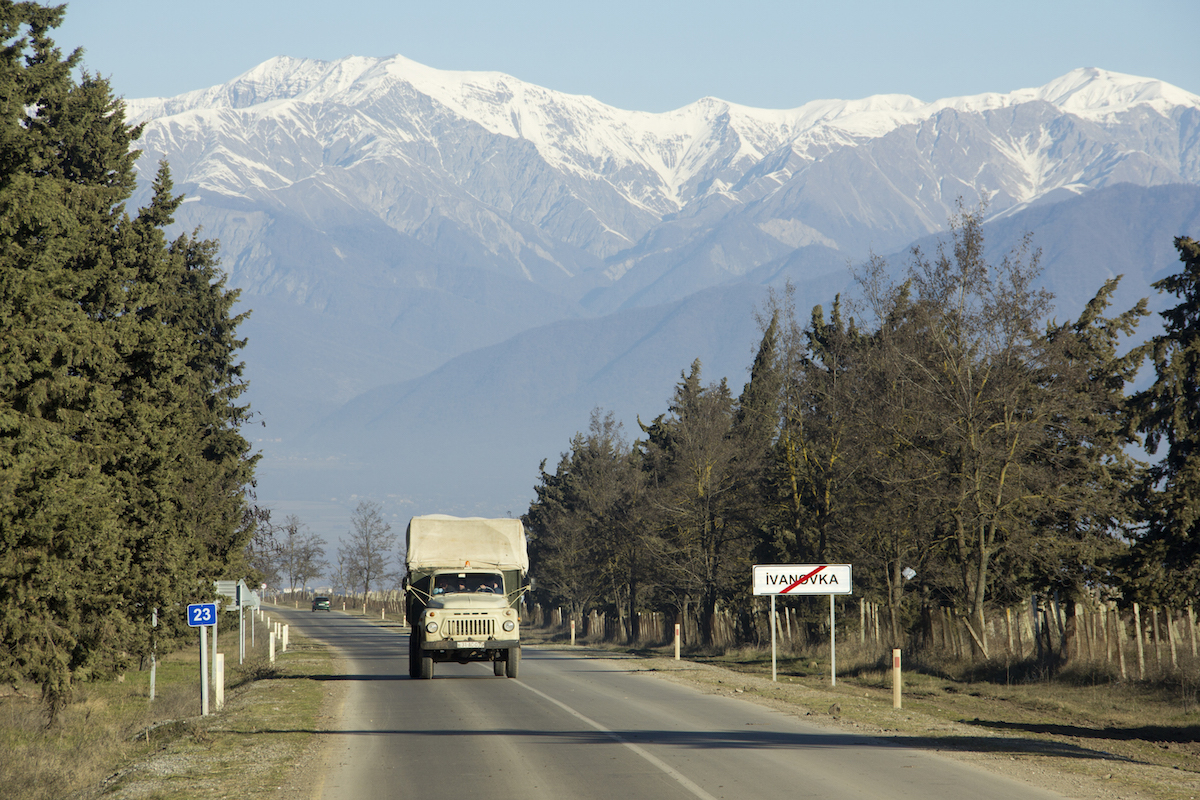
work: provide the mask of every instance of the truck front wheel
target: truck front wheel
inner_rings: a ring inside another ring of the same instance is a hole
[[[421,664],[420,635],[418,629],[414,626],[410,634],[409,651],[409,675],[412,680],[421,677]]]
[[[434,662],[432,656],[425,654],[429,651],[421,651],[420,662],[420,672],[419,677],[426,680],[431,679],[434,673]]]
[[[498,677],[503,677],[505,674],[505,669],[506,661],[499,658],[493,660],[494,675]]]
[[[520,645],[508,649],[508,658],[505,663],[506,666],[505,673],[508,678],[517,678],[519,670],[521,651]]]

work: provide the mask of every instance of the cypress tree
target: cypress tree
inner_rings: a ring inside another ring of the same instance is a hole
[[[238,563],[246,539],[245,488],[252,480],[254,461],[238,429],[250,412],[236,401],[243,389],[235,333],[240,318],[230,313],[237,294],[225,289],[216,263],[216,243],[183,236],[168,245],[163,231],[182,198],[173,197],[168,169],[160,167],[151,203],[131,219],[124,205],[136,185],[134,144],[141,130],[125,123],[123,106],[105,81],[86,74],[72,78],[82,51],[63,57],[47,34],[60,23],[64,9],[0,1],[0,277],[0,681],[39,683],[52,717],[69,698],[73,680],[124,670],[148,646],[150,613],[156,606],[176,632],[183,627],[178,605],[212,596],[211,580]]]
[[[1174,243],[1184,267],[1177,273],[1152,284],[1157,290],[1175,295],[1181,302],[1161,313],[1165,330],[1148,344],[1156,374],[1155,384],[1131,397],[1129,403],[1135,428],[1145,435],[1146,449],[1154,455],[1165,442],[1167,449],[1163,459],[1150,467],[1139,492],[1145,525],[1134,545],[1128,564],[1133,591],[1146,600],[1157,602],[1194,598],[1200,590],[1200,244],[1189,237],[1177,237]]]

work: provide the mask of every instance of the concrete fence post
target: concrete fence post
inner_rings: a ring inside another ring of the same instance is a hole
[[[271,631],[269,638],[269,662],[273,664],[276,660],[276,635],[274,631]]]

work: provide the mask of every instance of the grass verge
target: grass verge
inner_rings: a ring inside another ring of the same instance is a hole
[[[334,673],[333,655],[325,646],[294,635],[287,653],[279,653],[273,665],[263,645],[250,651],[245,663],[239,666],[236,640],[229,634],[221,649],[226,655],[225,707],[205,717],[200,715],[199,660],[196,650],[185,650],[159,660],[155,701],[149,702],[149,671],[127,673],[123,681],[82,684],[54,727],[48,729],[36,694],[29,686],[0,696],[0,781],[5,797],[20,800],[91,800],[95,798],[166,800],[229,797],[291,797],[296,767],[310,761],[317,751],[316,734],[324,725],[337,683],[320,680]]]

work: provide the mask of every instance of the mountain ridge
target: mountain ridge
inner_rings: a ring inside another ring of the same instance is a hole
[[[301,484],[310,495],[352,480],[398,484],[406,481],[386,457],[359,473],[346,464],[379,458],[377,441],[402,449],[405,441],[342,426],[358,455],[320,432],[381,387],[410,384],[422,390],[392,407],[429,415],[429,430],[405,428],[407,440],[433,448],[450,407],[475,416],[479,441],[494,441],[522,430],[533,445],[585,425],[588,402],[659,402],[702,341],[716,370],[740,360],[748,343],[711,340],[715,332],[748,339],[753,298],[789,280],[809,299],[830,297],[847,286],[846,264],[941,235],[960,204],[984,212],[997,231],[1013,220],[1086,219],[1062,209],[1093,208],[1106,220],[1108,251],[1092,249],[1081,233],[1055,229],[1047,271],[1063,270],[1073,299],[1146,244],[1139,232],[1121,224],[1113,203],[1131,202],[1140,225],[1162,234],[1163,200],[1149,199],[1155,186],[1189,207],[1192,200],[1170,188],[1200,186],[1200,96],[1163,82],[1092,68],[1075,70],[1037,87],[925,102],[905,95],[813,101],[789,110],[755,109],[709,97],[665,113],[629,111],[519,81],[505,74],[435,70],[401,57],[324,62],[280,57],[221,85],[176,97],[127,101],[130,119],[144,122],[142,170],[165,158],[186,201],[175,214],[180,230],[201,229],[221,242],[222,264],[252,314],[243,327],[250,401],[265,423],[262,497],[279,498]],[[526,375],[557,403],[548,409],[485,361],[495,357],[522,374],[539,367],[505,356],[520,341],[535,342],[547,375]],[[607,326],[639,326],[674,307],[679,314],[622,357],[585,349],[611,345],[622,333]],[[412,480],[430,486],[464,468],[446,452]],[[483,482],[498,459],[517,456],[511,441],[471,467]],[[471,362],[487,382],[452,381],[438,370]],[[581,364],[606,359],[586,381],[563,366],[571,357]],[[503,415],[462,401],[503,397]],[[446,482],[474,492],[456,476]]]

